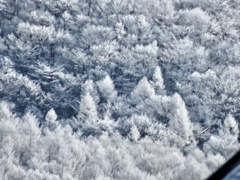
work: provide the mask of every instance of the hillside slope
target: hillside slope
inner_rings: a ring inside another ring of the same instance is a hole
[[[203,0],[196,2],[192,0],[34,0],[17,1],[13,0],[0,0],[0,156],[0,178],[6,179],[204,179],[235,152],[239,149],[239,135],[238,122],[240,118],[240,38],[239,1]]]

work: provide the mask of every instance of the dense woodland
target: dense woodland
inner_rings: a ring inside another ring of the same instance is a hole
[[[240,0],[73,0],[0,0],[0,180],[70,180],[85,179],[108,180],[112,179],[125,180],[165,180],[169,179],[180,180],[204,179],[215,170],[239,149],[240,91]]]

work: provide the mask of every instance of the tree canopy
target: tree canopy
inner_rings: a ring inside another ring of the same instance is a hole
[[[240,73],[239,12],[240,1],[203,0],[199,1],[191,0],[29,0],[22,1],[7,0],[0,0],[0,167],[0,179],[200,179],[204,179],[234,153],[239,149],[240,91]]]

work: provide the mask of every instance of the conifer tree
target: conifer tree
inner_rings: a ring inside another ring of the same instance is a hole
[[[153,79],[152,83],[154,87],[156,94],[163,95],[167,94],[166,93],[164,82],[164,80],[162,76],[162,72],[160,66],[157,66],[154,72],[152,79]]]
[[[131,102],[129,103],[136,104],[143,102],[148,98],[154,95],[155,93],[154,89],[150,83],[149,82],[147,78],[148,77],[143,77],[138,83],[137,85],[131,93]]]
[[[217,136],[216,134],[211,135],[210,139],[204,144],[204,151],[207,153],[218,153],[227,158],[231,157],[239,148],[240,146],[238,139],[239,135],[239,131],[238,124],[235,119],[231,114],[230,114],[229,113],[221,125],[220,123],[220,129],[219,127]]]
[[[168,107],[171,108],[170,111],[170,113],[166,115],[169,119],[169,128],[170,128],[178,133],[179,135],[180,136],[186,140],[186,142],[190,140],[193,140],[193,132],[192,125],[190,119],[188,115],[188,110],[187,112],[186,106],[181,96],[177,93],[175,93],[172,97],[172,103],[171,101],[172,106]],[[189,141],[188,143],[190,143]]]
[[[77,116],[78,120],[82,122],[84,124],[92,124],[97,121],[98,117],[97,109],[94,101],[93,100],[92,96],[88,93],[86,93],[82,98],[80,102],[79,111],[78,115]]]
[[[54,123],[57,119],[57,115],[54,109],[52,107],[47,113],[45,117],[45,120],[49,122]]]
[[[223,123],[223,127],[222,128],[221,133],[223,133],[227,134],[237,141],[238,141],[239,133],[239,129],[238,124],[236,120],[232,115],[233,114],[228,114]]]
[[[58,125],[57,119],[58,117],[54,109],[52,107],[47,113],[45,117],[45,126],[49,128],[50,130],[54,130]]]
[[[110,102],[114,101],[115,98],[116,100],[117,95],[117,91],[115,89],[113,82],[108,74],[106,77],[97,83],[99,91],[100,91],[101,95],[104,100],[109,100]]]
[[[82,94],[86,94],[89,93],[92,97],[95,103],[99,103],[99,97],[98,92],[96,86],[96,84],[92,81],[94,80],[86,80],[82,86]]]

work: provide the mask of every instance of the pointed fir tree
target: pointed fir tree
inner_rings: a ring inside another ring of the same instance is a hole
[[[27,147],[30,152],[36,145],[37,140],[41,137],[41,129],[39,127],[39,123],[37,118],[36,117],[36,116],[29,112],[27,112],[23,117],[23,122],[21,126],[22,136],[23,134],[23,139],[25,139],[24,143],[27,143]]]
[[[54,109],[52,107],[47,113],[45,117],[45,120],[49,122],[54,123],[57,119],[57,115]]]
[[[169,128],[177,132],[178,135],[183,138],[189,143],[189,140],[193,140],[193,131],[191,122],[187,111],[186,106],[181,96],[177,93],[175,93],[172,98],[172,105],[170,111],[167,115],[167,116],[170,120],[169,121]]]
[[[88,92],[87,94],[83,96],[80,102],[79,111],[77,118],[83,123],[89,124],[93,124],[98,118],[97,108],[95,103],[92,97]]]
[[[108,100],[111,102],[115,100],[113,99],[116,99],[117,95],[117,90],[116,92],[114,84],[113,82],[109,75],[106,76],[106,77],[97,83],[99,91],[102,97],[105,101]]]
[[[52,107],[47,113],[45,117],[45,126],[47,126],[50,130],[54,130],[58,125],[59,124],[57,120],[58,117],[54,109]]]
[[[154,72],[152,79],[152,83],[155,90],[156,94],[163,95],[167,94],[166,93],[164,82],[164,80],[162,76],[162,72],[160,67],[158,66],[157,66]]]
[[[130,130],[129,138],[133,141],[135,142],[139,140],[140,136],[141,136],[139,131],[136,125],[133,125]]]
[[[99,103],[99,98],[96,86],[93,81],[94,80],[86,80],[82,86],[82,94],[86,94],[89,93],[92,97],[94,101],[96,104]]]
[[[136,105],[137,104],[144,101],[148,98],[154,95],[155,95],[155,93],[154,89],[150,83],[149,82],[147,78],[148,77],[143,77],[139,82],[132,92],[131,93],[131,103]]]

